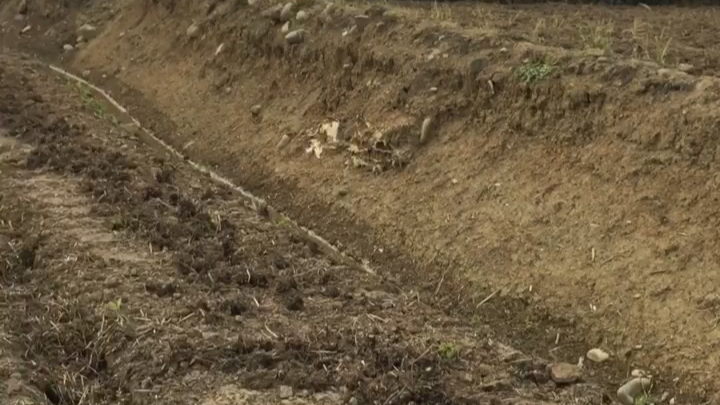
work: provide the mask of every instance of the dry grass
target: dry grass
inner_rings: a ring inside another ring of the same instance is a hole
[[[614,41],[615,27],[613,21],[602,21],[598,22],[593,22],[579,27],[579,37],[584,48],[587,49],[597,49],[602,50],[607,53],[612,52],[612,46]]]
[[[664,27],[659,34],[653,33],[652,27],[648,24],[643,22],[640,18],[635,18],[632,27],[629,32],[635,45],[633,49],[633,57],[640,59],[646,59],[654,61],[662,65],[666,65],[668,60],[670,49],[673,39]]]

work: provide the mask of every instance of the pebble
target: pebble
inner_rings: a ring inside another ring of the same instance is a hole
[[[286,134],[282,136],[280,140],[276,146],[277,149],[279,150],[283,148],[289,144],[291,139],[287,134]]]
[[[295,19],[300,22],[307,20],[309,16],[307,12],[303,10],[301,10],[297,12]]]
[[[281,33],[283,34],[287,34],[290,30],[291,25],[291,21],[287,21],[281,28]]]
[[[424,120],[421,127],[420,138],[420,142],[423,143],[425,142],[431,137],[432,133],[432,127],[433,121],[431,117],[428,117],[424,119]]]
[[[594,362],[599,363],[606,361],[610,357],[608,353],[599,348],[596,348],[589,350],[586,355],[588,359]]]
[[[63,49],[68,52],[73,50],[74,48],[73,46],[69,44],[65,44],[64,46],[63,44]]]
[[[284,386],[280,386],[279,391],[279,395],[281,399],[285,399],[289,398],[293,396],[293,391],[292,387],[283,385]]]
[[[96,27],[89,24],[84,24],[79,28],[79,32],[94,32],[98,29]]]
[[[631,380],[618,389],[617,393],[618,401],[624,405],[634,405],[636,398],[645,393],[651,388],[652,381],[647,378],[636,378]]]
[[[215,54],[213,55],[217,56],[221,53],[224,48],[224,43],[221,43],[216,49]]]
[[[188,37],[195,37],[199,32],[199,27],[197,24],[193,23],[187,28],[186,33]]]
[[[507,53],[508,51],[508,49],[504,47],[500,49],[500,52],[503,53]]]
[[[250,109],[251,114],[255,116],[259,115],[262,109],[262,106],[259,104],[255,104],[257,105],[253,105]]]
[[[281,22],[281,14],[283,9],[283,5],[277,5],[263,11],[260,15],[271,20],[275,22]]]
[[[91,72],[89,71],[91,70],[84,70],[82,73],[83,78],[87,78],[89,77]]]
[[[580,370],[579,366],[573,364],[565,363],[556,363],[551,366],[550,371],[550,376],[553,381],[558,384],[570,384],[576,382],[580,377]]]
[[[294,3],[290,2],[285,5],[281,10],[279,17],[281,22],[285,22],[290,20],[293,17],[294,13],[294,7],[295,7]]]
[[[694,71],[694,66],[690,64],[684,63],[680,63],[677,68],[682,72],[690,74],[691,73]]]
[[[31,27],[31,25],[28,25],[24,27],[21,31],[21,33],[25,33],[29,31],[30,31]]]
[[[304,30],[300,29],[301,30],[296,30],[288,33],[285,37],[286,41],[291,45],[295,45],[304,42],[305,32]]]

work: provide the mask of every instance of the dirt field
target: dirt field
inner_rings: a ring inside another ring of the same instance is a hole
[[[281,222],[275,223],[245,204],[239,196],[189,169],[187,165],[154,148],[88,89],[61,78],[39,64],[7,53],[0,60],[2,109],[2,268],[3,365],[3,385],[12,377],[11,403],[44,403],[43,393],[52,404],[122,404],[360,403],[484,403],[508,401],[528,403],[569,403],[577,396],[596,403],[602,395],[600,388],[591,384],[576,384],[558,395],[550,384],[546,361],[533,359],[489,339],[488,329],[473,328],[420,302],[417,297],[366,273],[332,263],[296,231]]]
[[[25,94],[4,124],[24,147],[10,149],[19,163],[3,171],[4,201],[28,201],[8,213],[28,221],[9,246],[35,243],[38,224],[54,232],[38,243],[41,272],[29,271],[18,250],[8,251],[8,268],[21,292],[9,299],[10,336],[30,335],[30,342],[14,342],[14,354],[42,365],[35,386],[70,393],[78,404],[85,391],[99,402],[123,400],[172,402],[194,394],[198,403],[238,388],[244,401],[280,401],[293,386],[293,401],[379,403],[562,402],[581,397],[593,403],[606,402],[637,368],[655,376],[654,399],[714,403],[720,364],[718,237],[717,175],[720,51],[713,46],[720,34],[719,8],[467,5],[434,5],[297,2],[288,23],[271,1],[125,1],[61,5],[35,0],[19,18],[17,4],[4,5],[3,43],[7,50],[3,63],[5,94]],[[274,208],[321,234],[356,261],[378,271],[374,277],[324,255],[287,224],[260,216],[230,190],[216,187],[164,153],[86,89],[67,84],[26,55],[61,64],[110,92],[145,126],[192,159],[208,165],[269,201]],[[599,365],[585,359],[582,384],[563,387],[548,382],[547,363],[575,362],[594,346],[606,350],[611,358]],[[98,360],[94,351],[72,349],[79,342],[32,342],[32,336],[78,335],[99,338],[81,343],[113,358]],[[39,105],[38,116],[62,116],[64,125],[27,117],[25,104]],[[113,334],[128,324],[144,338],[131,345]],[[532,361],[509,357],[499,340],[534,356]],[[11,320],[33,310],[30,324]],[[85,376],[97,367],[99,361],[111,371]],[[43,143],[38,133],[64,133]],[[66,212],[75,212],[78,222],[65,223]],[[95,326],[88,332],[76,331],[77,323]],[[71,301],[88,295],[89,303]]]

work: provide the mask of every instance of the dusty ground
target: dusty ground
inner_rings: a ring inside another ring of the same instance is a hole
[[[717,321],[718,292],[717,126],[720,88],[717,81],[719,51],[713,45],[720,32],[717,8],[644,7],[441,5],[429,6],[297,3],[311,18],[291,23],[306,30],[304,43],[291,47],[283,38],[281,25],[262,15],[274,2],[143,1],[108,2],[97,2],[67,10],[39,7],[22,20],[6,19],[5,44],[52,56],[83,34],[79,49],[60,55],[66,64],[113,92],[145,124],[194,159],[208,163],[338,244],[359,260],[368,260],[386,280],[455,316],[460,312],[467,326],[491,325],[491,333],[530,351],[562,361],[582,356],[589,347],[601,346],[613,355],[607,363],[587,366],[604,384],[618,384],[635,367],[650,368],[677,393],[697,393],[709,400],[719,387],[714,377],[720,370]],[[340,124],[336,139],[317,129],[334,121]],[[418,139],[425,117],[433,117],[428,139]],[[90,34],[79,29],[86,22],[100,28]]]
[[[1,143],[0,223],[3,344],[0,374],[5,387],[11,378],[10,403],[41,403],[66,404],[161,404],[374,403],[573,403],[578,397],[589,403],[601,403],[603,389],[591,384],[576,384],[560,389],[548,380],[547,361],[533,359],[489,339],[488,328],[471,327],[419,301],[417,296],[368,274],[332,263],[292,228],[259,215],[236,194],[213,183],[144,141],[133,126],[85,88],[58,76],[39,63],[7,53],[0,57]]]

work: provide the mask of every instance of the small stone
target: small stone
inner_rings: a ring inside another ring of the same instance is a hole
[[[28,5],[27,0],[21,0],[18,6],[18,14],[22,15],[26,15],[28,12]]]
[[[301,22],[307,20],[309,17],[308,13],[306,11],[302,10],[301,10],[297,12],[295,19],[299,22]]]
[[[282,21],[281,18],[281,14],[283,9],[283,5],[277,5],[263,11],[260,15],[271,20],[277,23]]]
[[[428,117],[424,119],[424,120],[421,127],[420,138],[420,142],[423,143],[425,142],[431,137],[432,133],[432,127],[433,121],[431,117]]]
[[[286,34],[290,31],[291,25],[291,21],[286,21],[281,28],[281,32],[282,34]]]
[[[89,32],[94,32],[98,29],[97,28],[89,24],[84,24],[79,28],[79,32],[84,32],[82,33]]]
[[[594,349],[589,350],[586,355],[588,359],[594,362],[599,363],[606,361],[610,357],[608,353],[598,348],[594,348]]]
[[[259,104],[255,104],[257,105],[253,105],[250,109],[251,114],[255,116],[258,116],[260,113],[262,109],[262,106]]]
[[[504,47],[500,49],[500,52],[503,53],[507,53],[508,51],[509,50],[505,47]]]
[[[90,75],[90,70],[84,70],[82,73],[82,77],[84,78],[88,78]]]
[[[189,37],[194,37],[198,35],[200,28],[197,24],[193,23],[187,28],[186,33],[186,35]]]
[[[296,30],[288,33],[285,37],[286,41],[291,45],[296,45],[301,43],[304,42],[305,32],[305,31],[301,29],[302,30]]]
[[[551,366],[550,371],[550,376],[553,381],[558,384],[571,384],[577,381],[580,377],[580,370],[579,366],[573,364],[565,363],[556,363]]]
[[[80,43],[84,42],[84,38],[81,34],[81,36],[78,36],[76,40],[76,43]]]
[[[350,398],[348,402],[348,405],[358,405],[358,401],[357,398],[353,396],[353,397]]]
[[[430,92],[435,93],[439,90],[438,89],[437,87],[432,87],[428,90],[430,90]]]
[[[291,139],[287,134],[286,134],[282,136],[280,140],[276,146],[277,149],[279,150],[283,148],[289,144]]]
[[[651,387],[652,380],[646,378],[636,378],[631,380],[619,388],[617,392],[618,401],[624,405],[634,405],[636,398],[646,393]]]
[[[223,51],[224,47],[224,43],[221,43],[216,49],[215,54],[213,55],[217,56]]]
[[[281,399],[287,399],[293,396],[293,391],[292,387],[283,385],[284,386],[280,386],[279,391],[279,395]]]
[[[280,15],[279,17],[281,22],[285,22],[290,20],[293,17],[295,5],[291,2],[285,5],[281,10]]]
[[[73,46],[69,44],[65,44],[64,46],[63,44],[63,50],[67,52],[74,50],[74,48]]]
[[[684,63],[680,63],[677,68],[682,72],[690,74],[691,73],[694,71],[694,66],[690,64]]]
[[[32,26],[28,25],[24,27],[21,31],[22,35],[23,34],[27,32],[30,31],[31,27]]]

